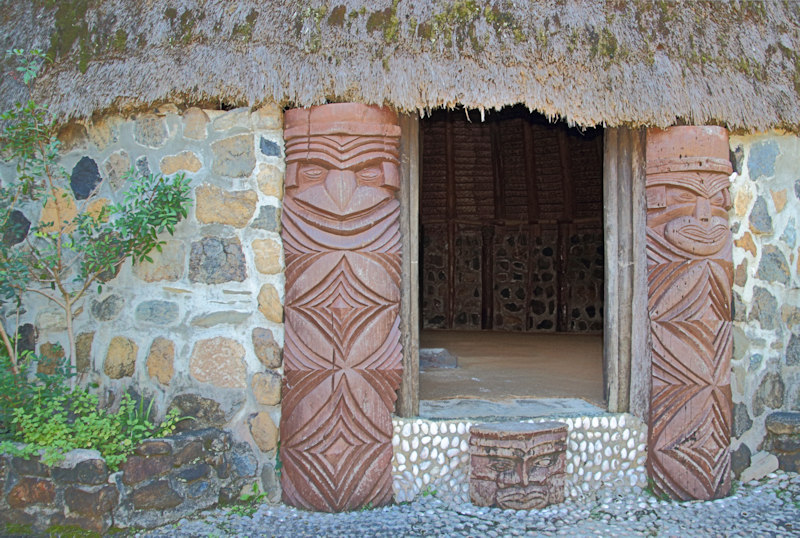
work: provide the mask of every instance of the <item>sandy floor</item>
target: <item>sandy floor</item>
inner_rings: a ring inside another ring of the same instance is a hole
[[[455,369],[432,369],[420,372],[420,400],[433,400],[449,398],[480,398],[494,401],[515,398],[557,398],[566,397],[579,398],[602,406],[602,335],[534,334],[470,331],[422,331],[420,347],[431,348],[444,347],[457,356],[459,367]]]

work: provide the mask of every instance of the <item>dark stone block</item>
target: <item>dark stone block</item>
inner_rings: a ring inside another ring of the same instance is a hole
[[[276,142],[270,141],[266,139],[262,136],[260,139],[260,150],[265,156],[276,157],[280,157],[281,153],[280,148]]]
[[[767,205],[766,200],[760,196],[755,202],[750,215],[750,226],[753,231],[758,234],[769,234],[773,232],[773,223]]]
[[[221,457],[213,458],[213,460],[207,459],[207,460],[214,468],[219,479],[226,479],[230,477],[232,473],[233,467],[229,457],[223,454],[219,456]]]
[[[18,210],[14,210],[9,213],[8,218],[4,227],[2,239],[3,243],[7,246],[12,246],[21,243],[27,236],[31,223],[25,216],[23,213]]]
[[[172,324],[178,321],[180,312],[178,304],[170,301],[156,300],[144,301],[138,305],[135,310],[135,317],[137,321],[154,325],[164,326]]]
[[[124,484],[129,485],[138,483],[143,481],[163,474],[173,467],[174,458],[166,456],[155,456],[151,457],[131,456],[120,468],[123,472],[122,480]]]
[[[203,478],[207,478],[211,471],[211,467],[205,463],[201,463],[183,469],[177,472],[175,476],[180,480],[184,482],[191,483]]]
[[[750,466],[751,462],[751,453],[748,447],[743,443],[736,450],[731,451],[731,466],[733,474],[738,478],[744,470]]]
[[[91,310],[93,317],[99,321],[109,321],[117,318],[125,304],[124,298],[113,293],[101,301],[94,300],[92,301]]]
[[[757,390],[753,400],[753,412],[755,416],[761,415],[767,408],[776,409],[780,408],[783,404],[785,386],[779,374],[771,372],[766,374],[763,378]]]
[[[419,348],[419,367],[423,370],[431,368],[457,368],[458,364],[458,360],[456,356],[446,349],[442,348]]]
[[[778,144],[772,140],[765,140],[755,144],[751,147],[747,165],[749,170],[749,175],[751,180],[755,181],[762,177],[770,177],[775,175],[775,162],[780,152]]]
[[[787,366],[796,366],[800,365],[800,335],[793,332],[786,348],[785,361]]]
[[[780,411],[769,414],[766,419],[765,425],[768,432],[777,435],[800,435],[800,412],[796,411]]]
[[[262,206],[256,219],[255,218],[250,227],[273,232],[280,232],[281,226],[281,211],[279,208],[272,206]]]
[[[86,516],[99,517],[112,511],[117,506],[119,499],[119,493],[116,487],[109,485],[94,491],[89,491],[71,486],[66,488],[64,492],[64,501],[71,512],[76,512]]]
[[[139,176],[147,176],[151,174],[151,170],[150,167],[149,162],[146,156],[142,156],[137,158],[135,162],[135,167],[136,171]]]
[[[191,498],[196,498],[201,496],[210,490],[210,485],[208,481],[202,481],[193,483],[187,487],[186,492],[187,496]]]
[[[175,507],[181,504],[183,500],[179,494],[172,489],[167,480],[161,480],[143,487],[133,492],[130,496],[133,505],[136,510],[164,510]]]
[[[7,499],[8,504],[13,508],[24,508],[31,505],[38,504],[48,504],[52,503],[55,497],[55,489],[54,485],[51,481],[38,478],[23,477],[13,486],[8,494]]]
[[[204,454],[202,441],[196,440],[191,442],[181,449],[176,455],[174,465],[179,467],[198,460],[202,458]]]
[[[742,403],[737,403],[734,406],[733,417],[732,435],[737,438],[741,437],[742,435],[752,427],[753,422],[748,413],[746,406]]]
[[[70,186],[77,200],[83,200],[87,199],[102,180],[96,162],[90,158],[85,156],[76,164],[72,171],[70,181]]]
[[[778,454],[777,456],[779,463],[779,469],[788,472],[800,472],[800,453],[796,453],[792,454]]]
[[[142,456],[167,455],[171,454],[172,450],[171,446],[167,441],[159,440],[144,440],[135,450],[135,454]]]
[[[749,317],[749,321],[760,323],[761,328],[769,330],[776,328],[778,321],[778,307],[776,298],[766,289],[758,286],[754,287],[752,305]],[[741,301],[738,294],[734,293],[734,310],[738,309]],[[739,321],[739,313],[735,312],[735,320]],[[744,311],[744,305],[740,306]]]
[[[219,284],[232,281],[243,282],[247,275],[244,256],[241,244],[237,238],[227,238],[205,237],[200,241],[192,243],[190,255],[189,270],[190,281],[211,284]]]
[[[757,272],[756,277],[769,282],[778,282],[788,286],[790,280],[790,273],[789,266],[785,257],[782,252],[772,245],[767,245],[764,248]]]
[[[781,436],[773,440],[773,450],[779,452],[790,454],[797,452],[800,452],[800,437]]]
[[[733,169],[737,174],[741,175],[743,170],[744,150],[742,146],[738,145],[734,150],[730,150],[730,159]]]
[[[177,408],[180,416],[192,417],[195,420],[186,420],[179,422],[176,429],[182,431],[203,426],[223,426],[227,420],[224,412],[217,401],[194,394],[180,394],[171,403],[169,409]]]
[[[17,333],[18,339],[17,344],[18,352],[28,351],[34,353],[36,348],[37,336],[35,326],[29,322],[19,327]]]
[[[52,470],[53,478],[59,482],[74,483],[78,483],[90,485],[98,485],[106,483],[108,479],[108,469],[104,460],[97,459],[93,459],[80,462],[72,468],[64,468],[54,467]]]
[[[250,450],[248,446],[244,444],[240,444],[232,453],[232,462],[235,475],[240,478],[247,477],[251,477],[255,476],[257,469],[257,460]]]
[[[29,460],[17,457],[12,457],[10,466],[19,476],[28,476],[49,477],[51,474],[51,468],[43,464],[37,458],[27,459]]]

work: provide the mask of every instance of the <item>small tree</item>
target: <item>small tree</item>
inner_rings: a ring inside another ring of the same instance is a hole
[[[29,293],[43,296],[63,309],[69,345],[69,362],[74,369],[76,358],[74,319],[81,314],[86,293],[96,285],[100,288],[105,280],[112,278],[123,263],[130,258],[133,262],[152,261],[148,255],[153,249],[160,250],[163,243],[158,237],[164,231],[173,234],[176,224],[186,217],[190,203],[189,182],[182,173],[169,178],[158,175],[137,176],[133,169],[125,177],[130,186],[119,205],[111,203],[87,210],[102,183],[82,202],[74,217],[65,218],[60,208],[72,198],[60,189],[68,174],[59,164],[59,142],[55,135],[55,122],[51,119],[46,106],[36,103],[31,97],[32,85],[46,59],[43,52],[12,50],[7,52],[18,61],[17,76],[28,90],[28,99],[1,115],[0,153],[5,160],[16,163],[16,177],[0,184],[0,227],[6,237],[19,238],[21,242],[3,241],[0,245],[0,336],[14,375],[19,372],[19,355],[14,337],[8,333],[18,326],[19,309]],[[29,231],[15,229],[15,214],[24,204],[54,205],[58,222],[40,222],[30,227]]]

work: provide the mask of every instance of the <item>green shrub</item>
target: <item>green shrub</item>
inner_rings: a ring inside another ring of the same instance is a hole
[[[43,464],[52,465],[64,459],[64,453],[77,448],[98,450],[111,470],[117,470],[143,439],[165,436],[171,434],[180,420],[177,409],[171,410],[160,425],[154,424],[150,419],[152,400],[145,410],[143,399],[137,404],[129,394],[124,394],[117,412],[111,412],[100,407],[98,397],[82,388],[77,388],[67,392],[51,394],[46,398],[41,398],[33,405],[13,410],[12,423],[17,433],[14,440],[26,443],[27,447],[20,449],[8,441],[0,444],[1,450],[26,457],[41,451]]]

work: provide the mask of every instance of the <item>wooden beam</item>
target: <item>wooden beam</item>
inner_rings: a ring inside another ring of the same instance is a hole
[[[574,187],[574,183],[571,174],[571,168],[567,135],[566,129],[559,125],[557,133],[562,178],[563,200],[563,220],[570,222],[574,220],[576,213],[576,207]]]
[[[456,188],[454,150],[453,118],[450,110],[446,111],[445,140],[446,173],[447,187],[447,205],[446,209],[447,223],[447,261],[448,289],[446,308],[446,328],[452,329],[454,318],[455,290],[455,248]]]
[[[539,216],[539,203],[538,182],[535,157],[535,143],[533,131],[531,123],[527,120],[523,120],[524,153],[525,155],[525,176],[527,191],[527,202],[528,222],[532,224],[538,220]]]
[[[623,128],[605,129],[604,138],[604,167],[603,171],[604,197],[605,273],[604,361],[604,391],[610,412],[632,412],[646,421],[650,390],[649,379],[650,374],[647,305],[645,177],[645,131]]]
[[[419,119],[413,115],[400,115],[401,134],[401,187],[400,192],[401,214],[400,223],[403,251],[402,266],[401,314],[403,357],[403,372],[396,407],[396,415],[403,417],[417,416],[419,412],[419,245],[419,202],[420,154]]]
[[[566,272],[568,263],[569,246],[571,231],[571,225],[575,217],[575,202],[574,183],[572,179],[569,157],[569,150],[566,129],[559,125],[557,129],[557,138],[558,142],[562,183],[563,204],[561,221],[558,228],[558,235],[556,267],[557,303],[556,328],[557,332],[567,332],[569,320],[568,304],[570,283],[567,278]]]
[[[498,122],[493,122],[489,125],[491,144],[491,157],[493,178],[494,210],[494,215],[495,219],[501,220],[505,218],[505,212],[504,173],[501,152],[501,145],[499,135],[499,126]]]
[[[621,412],[619,381],[619,365],[620,359],[617,346],[620,330],[618,317],[619,299],[617,292],[619,279],[618,264],[618,227],[617,223],[618,205],[618,162],[619,128],[606,128],[604,136],[603,195],[604,219],[605,266],[604,329],[603,370],[604,396],[607,402],[608,410],[612,412]]]
[[[632,179],[632,231],[633,235],[632,258],[633,276],[631,343],[630,396],[629,411],[644,421],[649,423],[649,412],[651,385],[651,373],[650,332],[648,302],[646,215],[646,130],[640,129],[633,132],[631,157]]]

